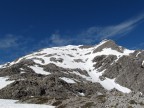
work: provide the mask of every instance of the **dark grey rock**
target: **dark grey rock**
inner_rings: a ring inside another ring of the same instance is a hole
[[[80,62],[83,63],[85,62],[81,59],[74,59],[75,62],[80,63]]]
[[[114,63],[117,58],[115,55],[111,55],[105,56],[107,55],[103,55],[99,56],[96,56],[93,60],[93,62],[96,64],[92,65],[96,68],[94,69],[99,69],[97,70],[101,71],[110,67],[111,67],[111,64]]]
[[[124,48],[117,45],[114,41],[110,40],[107,40],[106,42],[94,50],[93,53],[100,52],[105,48],[110,48],[119,52],[123,52]]]
[[[45,55],[45,57],[49,57],[57,55],[57,53],[53,53],[55,54],[49,54]]]
[[[86,49],[94,47],[90,45],[85,45],[78,47],[81,49]]]

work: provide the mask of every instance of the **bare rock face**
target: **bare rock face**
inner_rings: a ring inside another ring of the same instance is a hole
[[[88,45],[84,45],[79,47],[79,48],[83,49],[92,48],[93,46]]]
[[[93,60],[93,62],[96,64],[92,65],[95,67],[96,70],[98,67],[99,71],[105,70],[103,69],[106,69],[111,66],[111,65],[114,61],[115,60],[118,58],[114,55],[105,56],[107,55],[102,55],[100,56],[96,56]]]
[[[0,90],[0,98],[9,99],[22,99],[24,98],[33,96],[34,97],[47,96],[53,98],[61,99],[65,99],[69,97],[69,98],[75,96],[80,95],[80,93],[84,93],[85,95],[86,96],[91,95],[96,92],[101,91],[103,93],[105,92],[104,88],[99,84],[98,83],[92,84],[88,83],[74,84],[70,84],[60,79],[55,75],[51,75],[46,77],[42,76],[39,76],[32,78],[28,80],[18,80],[4,88]]]
[[[5,69],[0,69],[0,77],[11,75],[18,74],[20,73],[20,68],[19,70],[18,66],[11,66],[13,67],[3,68]]]
[[[14,82],[7,86],[1,89],[0,90],[0,98],[7,99],[18,99],[22,100],[26,98],[35,97],[48,97],[52,99],[56,98],[57,99],[65,99],[70,98],[76,96],[81,96],[81,93],[85,95],[86,96],[92,95],[94,93],[100,91],[103,93],[107,92],[106,91],[99,83],[92,83],[83,79],[83,78],[71,72],[75,71],[79,72],[82,75],[88,76],[87,72],[85,70],[77,69],[68,69],[57,66],[55,64],[51,63],[44,66],[41,66],[43,69],[44,70],[48,72],[51,72],[51,74],[47,76],[39,74],[36,74],[29,66],[34,65],[34,63],[30,61],[23,61],[19,63],[13,65],[8,68],[1,69],[0,74],[1,72],[1,76],[9,76],[9,80],[15,80]],[[72,79],[77,83],[70,84],[60,78],[64,77]],[[21,73],[21,68],[24,72],[25,73]]]
[[[106,42],[94,50],[93,53],[99,52],[103,50],[105,48],[110,48],[119,52],[123,52],[123,50],[124,48],[117,45],[114,41],[110,40],[105,40]]]
[[[74,59],[75,62],[79,63],[79,62],[83,63],[85,62],[81,59]]]
[[[144,76],[144,70],[141,66],[142,62],[142,59],[140,58],[135,58],[132,56],[124,56],[122,57],[115,63],[109,67],[107,69],[103,75],[105,77],[112,78],[110,79],[116,78],[116,81],[120,84],[126,87],[130,88],[135,91],[142,91],[140,92],[144,93],[143,87],[143,83],[141,82],[144,82],[143,78]]]
[[[45,65],[43,69],[46,71],[51,72],[66,71],[66,69],[61,67],[59,67],[56,65],[52,63],[48,63],[50,64]]]
[[[62,64],[63,60],[62,58],[58,58],[52,57],[51,56],[50,61],[57,62],[61,62]]]

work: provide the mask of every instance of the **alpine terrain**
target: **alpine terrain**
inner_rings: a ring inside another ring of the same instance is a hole
[[[0,106],[2,101],[11,101],[6,99],[17,100],[15,105],[27,105],[23,103],[29,103],[29,105],[42,104],[41,108],[50,108],[54,107],[59,108],[144,108],[144,50],[129,50],[121,46],[118,46],[114,41],[110,40],[104,40],[97,45],[91,46],[80,45],[76,46],[71,45],[60,47],[55,47],[43,49],[39,51],[25,56],[18,59],[14,61],[0,66]],[[8,108],[14,108],[12,107],[5,107]]]

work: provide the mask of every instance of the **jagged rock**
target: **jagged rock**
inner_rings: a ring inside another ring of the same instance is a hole
[[[74,57],[74,56],[70,54],[66,54],[69,55],[67,56]]]
[[[48,54],[44,56],[46,57],[50,57],[58,54],[55,53],[53,54]]]
[[[92,48],[93,46],[88,45],[84,45],[79,47],[81,49],[83,49]]]
[[[63,61],[63,59],[62,58],[58,58],[52,57],[51,56],[50,61],[57,62],[58,62],[62,63]]]
[[[7,68],[0,69],[0,77],[14,75],[15,74],[19,74],[20,72],[19,66],[17,65],[12,66]]]
[[[83,63],[85,62],[81,59],[74,59],[75,62],[79,63],[79,62]]]
[[[144,90],[142,89],[143,87],[143,83],[140,83],[144,81],[143,79],[144,75],[144,69],[140,67],[142,66],[141,65],[142,61],[140,59],[136,59],[129,56],[124,56],[122,57],[115,63],[111,66],[107,68],[107,69],[103,75],[105,77],[112,78],[110,79],[116,78],[116,81],[120,84],[126,87],[131,88],[131,89],[136,91],[140,91],[144,93]]]
[[[105,40],[106,42],[94,50],[93,53],[99,52],[103,50],[105,48],[110,48],[119,52],[123,52],[124,48],[117,45],[114,41],[110,40]]]
[[[21,61],[20,59],[19,65],[27,65],[25,66],[35,65],[35,62],[33,60],[29,59],[22,59]]]
[[[111,64],[114,63],[117,58],[115,55],[111,55],[105,56],[107,55],[103,55],[99,56],[96,56],[93,60],[94,63],[97,63],[93,65],[95,68],[96,70],[98,67],[99,71],[101,71],[108,68],[108,66],[109,68]]]
[[[65,71],[67,70],[61,67],[58,67],[58,66],[52,63],[50,63],[44,66],[44,70],[50,72],[54,72]]]
[[[103,81],[106,79],[104,76],[100,76],[99,78],[102,82]]]

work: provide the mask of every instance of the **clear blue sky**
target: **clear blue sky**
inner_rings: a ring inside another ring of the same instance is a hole
[[[59,46],[71,44],[92,44],[92,45],[96,44],[103,39],[113,39],[119,44],[125,47],[132,49],[140,49],[144,48],[144,0],[1,0],[0,3],[0,63],[3,63],[14,60],[19,57],[37,50],[43,48],[55,46]]]

